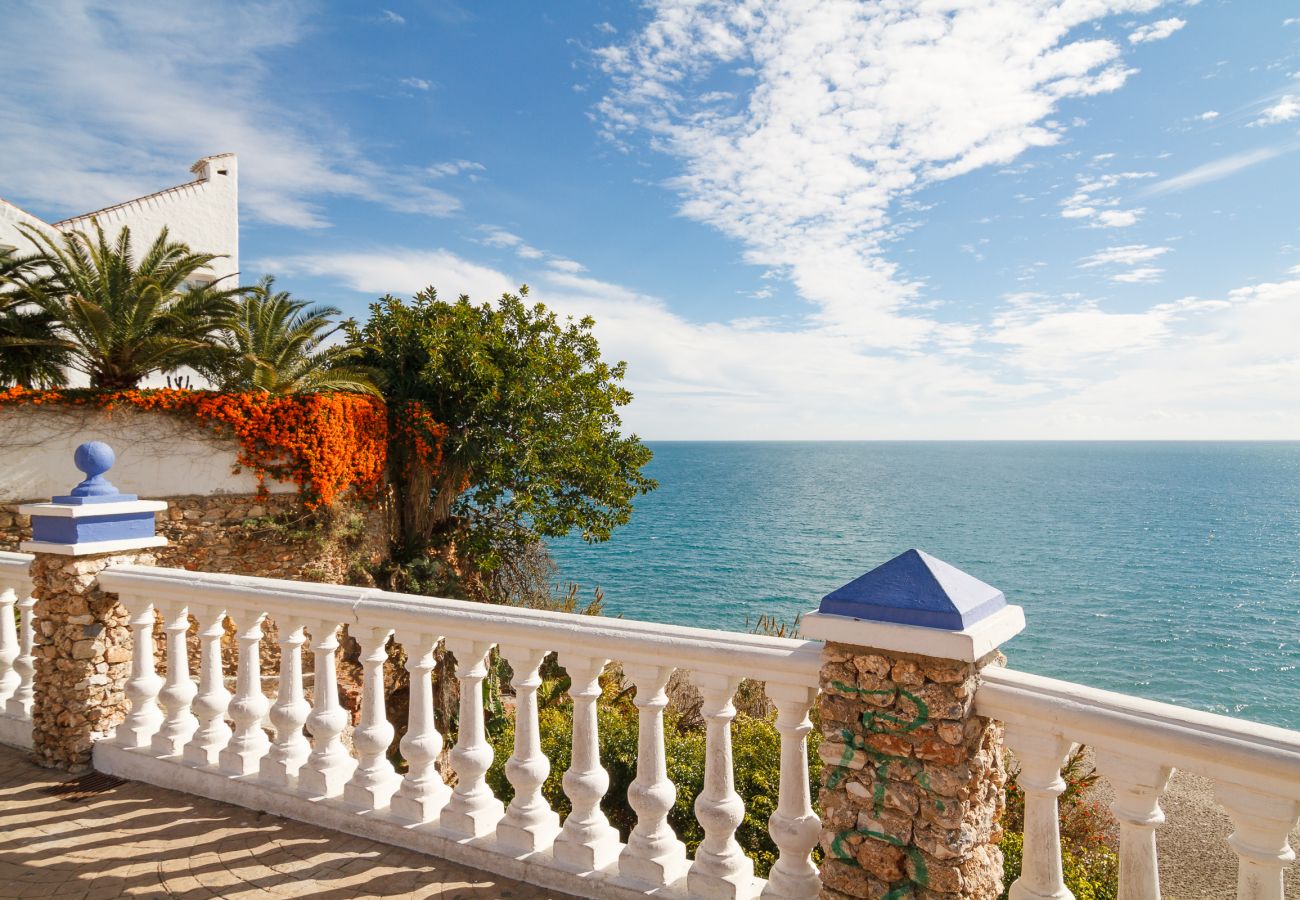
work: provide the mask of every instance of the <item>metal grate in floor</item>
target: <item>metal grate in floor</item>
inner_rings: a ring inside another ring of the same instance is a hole
[[[127,782],[124,779],[98,772],[91,772],[77,778],[41,789],[41,792],[57,797],[65,802],[76,803],[105,793]]]

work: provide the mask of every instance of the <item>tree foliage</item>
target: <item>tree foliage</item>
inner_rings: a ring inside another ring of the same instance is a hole
[[[38,276],[38,259],[32,256],[20,256],[5,248],[0,248],[0,387],[17,386],[30,389],[40,389],[60,387],[66,384],[65,366],[68,362],[68,344],[56,334],[56,320],[48,313],[25,299],[24,287]]]
[[[368,372],[357,364],[358,350],[341,344],[326,346],[326,342],[344,326],[332,319],[341,314],[339,309],[293,298],[287,291],[274,291],[274,278],[268,275],[239,298],[229,325],[215,336],[215,351],[211,358],[196,367],[218,390],[263,392],[275,394],[330,391],[377,392]]]
[[[219,256],[192,252],[187,245],[170,240],[166,228],[136,261],[129,228],[123,227],[111,242],[96,221],[93,234],[71,232],[56,239],[36,229],[23,227],[26,235],[40,249],[34,260],[41,274],[18,281],[15,298],[46,315],[67,343],[68,365],[88,375],[92,387],[119,390],[131,389],[152,372],[167,372],[210,359],[215,334],[229,322],[239,289],[221,289],[211,283],[194,285],[190,280]]]
[[[540,538],[578,531],[589,541],[602,541],[630,517],[634,498],[657,486],[642,471],[652,454],[635,435],[623,436],[618,411],[633,398],[622,382],[626,364],[603,361],[590,318],[562,320],[542,304],[525,304],[526,286],[516,295],[504,294],[497,303],[474,304],[464,295],[455,302],[441,301],[432,287],[407,302],[388,295],[372,305],[368,323],[350,328],[352,344],[361,350],[360,361],[372,371],[394,417],[391,482],[403,486],[399,531],[406,549],[424,548],[440,534],[454,534],[483,568],[493,568],[503,555]],[[412,427],[422,416],[446,429],[436,472],[420,465],[418,440],[434,438]]]

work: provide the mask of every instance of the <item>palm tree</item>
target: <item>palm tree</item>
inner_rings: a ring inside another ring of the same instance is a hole
[[[19,256],[7,248],[0,248],[0,387],[16,385],[29,389],[60,387],[66,384],[65,368],[69,361],[69,345],[56,334],[56,322],[48,313],[23,299],[22,291],[25,285],[36,276],[37,264],[33,256]]]
[[[377,394],[370,371],[355,363],[360,350],[343,345],[323,345],[344,326],[332,320],[341,313],[338,309],[295,299],[286,291],[274,292],[274,278],[267,276],[242,296],[230,325],[218,338],[220,348],[211,360],[197,366],[197,370],[223,391],[261,391],[274,394],[305,392],[348,391]]]
[[[129,230],[125,225],[111,243],[96,221],[94,236],[77,231],[62,236],[61,241],[29,227],[23,231],[41,249],[34,261],[46,270],[41,276],[23,281],[16,294],[52,318],[68,341],[70,366],[88,375],[92,388],[131,389],[152,372],[168,372],[203,361],[211,352],[214,336],[230,321],[240,289],[219,289],[212,284],[192,285],[189,279],[220,256],[193,252],[183,243],[171,241],[165,228],[136,263]]]

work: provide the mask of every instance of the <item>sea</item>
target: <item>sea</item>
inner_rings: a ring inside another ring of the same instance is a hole
[[[1023,671],[1300,730],[1300,442],[649,442],[655,456],[647,469],[660,488],[638,500],[631,521],[605,543],[590,545],[575,537],[548,542],[562,579],[579,584],[584,597],[603,591],[606,614],[647,621],[747,632],[765,615],[792,624],[829,592],[909,548],[921,549],[1003,590],[1009,602],[1024,606],[1028,628],[1004,647],[1010,665]]]

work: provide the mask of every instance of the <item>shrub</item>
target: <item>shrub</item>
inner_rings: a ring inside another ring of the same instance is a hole
[[[1117,900],[1118,894],[1119,860],[1115,852],[1103,846],[1077,852],[1063,839],[1062,844],[1062,858],[1065,883],[1077,900]],[[1011,884],[1020,876],[1023,853],[1023,833],[1007,831],[999,845],[1004,855],[1004,889],[999,900],[1007,900]]]

